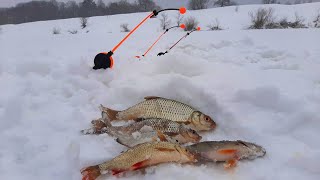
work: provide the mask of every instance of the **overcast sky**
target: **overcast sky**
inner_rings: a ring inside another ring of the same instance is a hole
[[[171,6],[169,5],[175,6],[179,5],[183,5],[189,0],[155,0],[155,2],[159,4],[161,6]],[[30,0],[0,0],[0,7],[10,7],[15,5],[18,3],[32,1]],[[260,0],[233,0],[239,4],[255,3],[259,3],[262,1]],[[109,2],[116,1],[120,1],[118,0],[102,0],[107,3]],[[290,1],[293,2],[296,0],[280,0],[284,2]],[[69,0],[58,0],[56,1],[66,2]],[[76,0],[74,1],[80,2],[84,1],[82,0]],[[320,1],[320,0],[313,0],[314,2],[316,1]],[[133,0],[128,0],[131,1],[135,1]]]

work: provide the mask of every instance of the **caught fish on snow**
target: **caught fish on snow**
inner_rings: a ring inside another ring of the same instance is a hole
[[[173,100],[159,97],[155,97],[145,97],[145,101],[139,103],[127,109],[122,111],[118,111],[110,109],[101,105],[102,116],[107,116],[111,121],[120,120],[131,120],[140,121],[141,119],[156,118],[166,119],[185,124],[189,126],[197,131],[206,131],[214,129],[216,127],[216,123],[208,116],[199,111],[192,107],[183,103]]]
[[[241,159],[254,159],[259,157],[263,157],[266,153],[266,150],[262,147],[253,143],[246,142],[244,141],[238,140],[236,141],[209,141],[197,143],[186,147],[191,152],[195,154],[199,162],[209,162],[207,161],[216,162],[226,162],[224,167],[228,168],[236,166],[237,161]]]
[[[190,142],[195,143],[200,141],[202,137],[194,130],[187,127],[182,124],[169,120],[157,118],[148,119],[138,122],[133,123],[125,126],[114,126],[106,119],[101,118],[100,120],[96,120],[92,121],[93,127],[88,130],[82,130],[81,132],[84,134],[100,134],[105,133],[123,140],[126,139],[131,139],[134,141],[133,144],[140,142],[148,142],[147,138],[148,139],[152,139],[158,134],[155,132],[159,131],[163,134],[169,139],[174,139],[175,142],[182,144]],[[133,138],[132,134],[138,132],[144,135],[139,138]],[[154,133],[145,133],[148,132],[153,132]]]
[[[168,136],[168,135],[163,134],[159,131],[155,132],[156,131],[152,131],[150,132],[143,132],[145,133],[136,132],[131,135],[118,135],[116,141],[117,142],[120,144],[130,148],[135,146],[141,144],[149,142],[157,142],[164,141],[173,143],[177,143],[181,144],[177,138]]]
[[[202,137],[194,130],[189,128],[184,125],[170,120],[157,118],[147,119],[127,125],[123,126],[114,126],[106,119],[100,118],[100,119],[92,121],[93,127],[90,129],[80,131],[84,134],[98,134],[107,133],[113,136],[118,136],[114,134],[119,134],[119,133],[123,134],[132,135],[132,133],[137,132],[142,133],[152,131],[159,131],[167,135],[178,138],[180,136],[181,141],[178,141],[182,143],[193,142],[199,142]]]
[[[98,165],[88,167],[81,170],[83,176],[82,180],[94,180],[102,174],[110,173],[114,175],[127,171],[132,171],[144,168],[149,166],[156,165],[162,163],[176,162],[177,163],[191,163],[197,161],[192,153],[191,153],[185,148],[177,144],[166,142],[157,142],[153,143],[146,143],[133,147],[135,148],[130,149],[109,161]]]

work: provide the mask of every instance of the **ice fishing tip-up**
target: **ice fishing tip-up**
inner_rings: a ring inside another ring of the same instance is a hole
[[[123,44],[123,42],[127,40],[131,34],[137,30],[140,26],[150,18],[153,17],[155,17],[160,13],[164,11],[168,11],[173,10],[178,11],[182,14],[185,14],[186,12],[186,8],[184,7],[182,7],[178,9],[174,8],[165,9],[159,10],[160,11],[155,10],[151,13],[145,18],[132,30],[110,51],[108,52],[103,52],[96,55],[94,59],[94,64],[95,64],[93,68],[95,70],[99,69],[103,69],[112,68],[114,63],[112,56],[117,49]]]
[[[166,51],[164,52],[159,52],[157,56],[161,56],[166,54],[170,52],[169,51],[177,45],[180,41],[184,39],[188,36],[193,32],[198,31],[202,30],[200,29],[202,28],[198,27],[189,32],[181,38]]]

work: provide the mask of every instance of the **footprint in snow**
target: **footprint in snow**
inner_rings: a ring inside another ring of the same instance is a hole
[[[286,52],[284,51],[270,50],[266,50],[268,51],[261,52],[260,55],[262,58],[267,59],[274,61],[280,61],[284,59],[285,59],[286,55]]]
[[[218,43],[212,43],[211,46],[212,47],[216,49],[219,49],[227,47],[232,46],[234,43],[230,41],[226,41],[224,40]]]

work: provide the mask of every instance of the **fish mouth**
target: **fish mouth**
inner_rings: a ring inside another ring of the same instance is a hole
[[[211,129],[215,129],[217,125],[213,120],[210,127]]]
[[[191,142],[196,143],[200,142],[201,138],[202,139],[201,135],[200,137],[194,138],[192,138]]]
[[[196,142],[199,142],[202,138],[202,136],[198,136],[200,137],[196,138]]]

